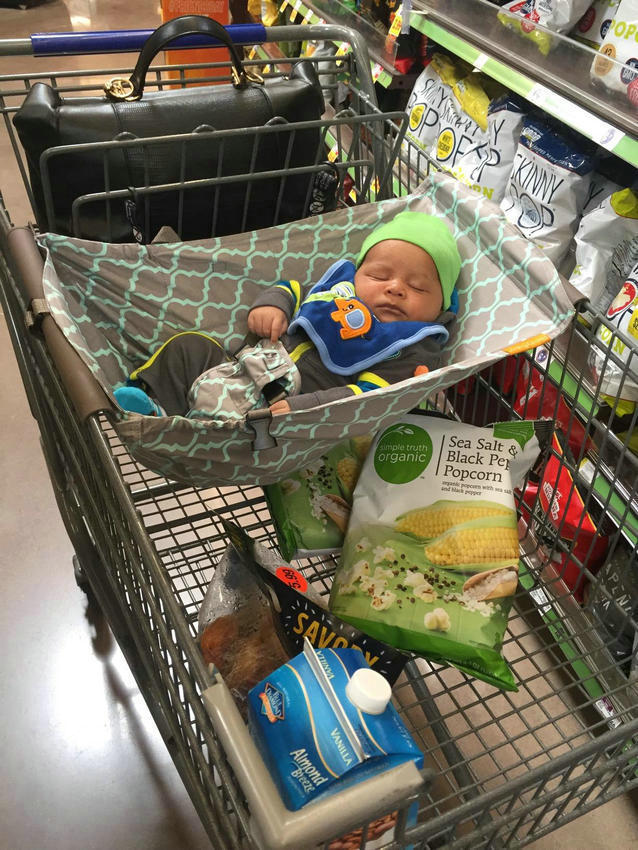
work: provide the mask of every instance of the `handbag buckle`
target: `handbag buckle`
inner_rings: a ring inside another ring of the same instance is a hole
[[[265,83],[263,77],[257,73],[243,68],[240,74],[237,70],[234,65],[231,68],[231,72],[233,84],[237,88],[242,87],[249,82],[254,83],[261,84]]]
[[[137,100],[140,96],[133,96],[134,86],[130,79],[122,77],[116,77],[108,80],[104,83],[104,90],[107,96],[115,100]]]

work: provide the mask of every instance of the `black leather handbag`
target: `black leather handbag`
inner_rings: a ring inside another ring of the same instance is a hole
[[[189,15],[164,23],[146,40],[131,78],[116,78],[105,85],[106,97],[61,98],[58,92],[43,82],[34,85],[13,120],[26,154],[39,228],[63,234],[110,242],[150,242],[163,224],[172,227],[183,240],[230,234],[298,219],[307,215],[313,173],[289,174],[290,169],[322,162],[325,156],[320,127],[286,129],[289,122],[307,122],[321,118],[324,100],[313,64],[304,61],[296,65],[290,75],[266,82],[242,68],[240,54],[222,26],[205,16]],[[144,92],[146,73],[155,55],[176,37],[203,32],[221,41],[231,53],[233,83]],[[277,170],[278,176],[226,180],[238,175],[254,175]],[[170,137],[158,142],[136,143],[157,136]],[[224,177],[224,183],[194,183]],[[228,134],[214,134],[212,130],[233,130]]]

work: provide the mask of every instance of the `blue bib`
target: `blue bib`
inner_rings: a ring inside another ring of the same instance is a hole
[[[447,341],[449,334],[445,326],[439,323],[404,321],[380,322],[366,305],[355,294],[354,284],[355,266],[351,261],[337,260],[313,287],[300,306],[289,327],[288,333],[303,329],[316,347],[323,363],[330,372],[346,376],[355,374],[392,357],[406,347],[431,336],[441,345]]]

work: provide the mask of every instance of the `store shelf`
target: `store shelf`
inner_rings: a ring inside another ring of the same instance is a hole
[[[381,33],[337,0],[284,0],[279,11],[283,11],[289,6],[291,10],[291,23],[329,23],[349,26],[364,34],[372,62],[371,68],[373,80],[386,88],[411,88],[416,75],[403,75],[393,66],[393,56],[386,51],[384,38]],[[337,55],[345,55],[348,51],[348,44],[337,45]]]
[[[504,26],[498,19],[499,7],[484,0],[415,0],[409,24],[429,38],[553,116],[632,165],[638,168],[638,113],[625,96],[596,87],[590,80],[590,68],[597,55],[593,49],[581,43],[555,34],[550,36],[558,46],[547,56],[543,56],[534,43]]]
[[[587,486],[591,487],[593,496],[606,513],[610,520],[620,529],[623,536],[631,546],[636,547],[638,543],[638,504],[606,464],[585,459],[579,468],[579,476]]]
[[[536,609],[564,656],[579,684],[591,701],[593,707],[612,729],[635,718],[636,685],[630,683],[619,671],[613,661],[604,642],[595,632],[595,623],[588,612],[580,607],[552,564],[529,566],[526,559],[521,562],[519,576],[520,584],[528,593]]]

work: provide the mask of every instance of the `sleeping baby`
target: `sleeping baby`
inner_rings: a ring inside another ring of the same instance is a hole
[[[355,264],[348,260],[337,260],[306,294],[296,280],[280,281],[260,294],[248,313],[249,338],[230,356],[219,341],[198,330],[175,334],[132,374],[126,386],[115,389],[116,400],[123,409],[147,415],[182,415],[190,418],[243,419],[248,411],[268,406],[273,414],[308,409],[394,383],[439,367],[441,349],[448,338],[448,326],[455,318],[457,303],[455,284],[462,264],[456,243],[446,224],[440,219],[420,212],[404,212],[372,232],[364,242]]]

